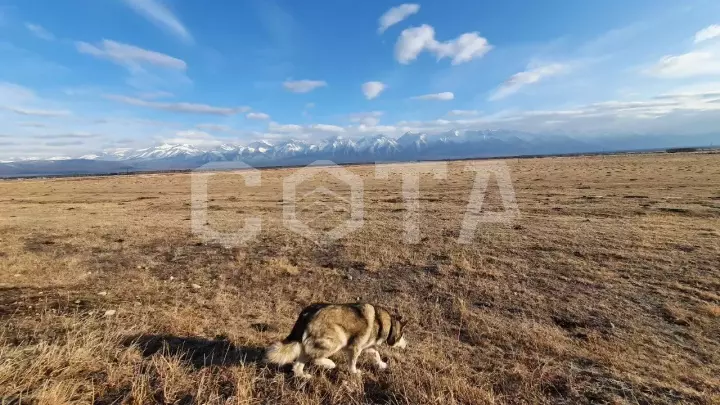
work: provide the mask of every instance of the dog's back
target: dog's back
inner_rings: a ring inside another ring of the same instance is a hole
[[[347,346],[365,345],[370,338],[375,315],[375,308],[369,304],[340,304],[338,305],[329,305],[316,312],[314,316],[307,325],[304,334],[304,348],[308,356],[312,358],[326,357],[328,352],[335,352]]]
[[[302,342],[303,335],[309,324],[314,318],[319,311],[331,305],[327,303],[315,303],[304,308],[298,317],[290,333],[283,341],[283,343],[287,344],[291,342]]]

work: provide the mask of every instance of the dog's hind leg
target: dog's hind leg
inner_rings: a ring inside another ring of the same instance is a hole
[[[312,375],[304,371],[305,363],[309,360],[303,353],[296,361],[293,366],[293,374],[297,377],[305,379],[309,379],[312,378]]]
[[[380,370],[384,370],[388,367],[387,363],[383,361],[379,353],[376,349],[372,348],[366,350],[367,353],[373,356],[374,356],[375,362],[377,366]]]
[[[320,359],[315,359],[313,363],[318,366],[322,367],[329,370],[332,369],[336,368],[336,364],[331,360],[327,358],[318,358]]]
[[[309,342],[305,347],[307,357],[313,359],[313,363],[318,366],[328,369],[334,369],[337,365],[328,358],[338,351],[341,347],[340,343],[335,342],[331,339],[325,338],[320,339]]]

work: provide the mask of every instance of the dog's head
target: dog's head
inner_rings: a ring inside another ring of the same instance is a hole
[[[399,348],[403,349],[407,347],[407,342],[404,335],[404,329],[407,323],[400,315],[394,315],[391,320],[391,326],[389,334],[387,340],[388,345],[395,348]]]

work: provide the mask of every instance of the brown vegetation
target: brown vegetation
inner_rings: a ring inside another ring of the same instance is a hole
[[[217,173],[210,182],[209,223],[217,229],[234,230],[250,215],[263,218],[263,232],[244,246],[229,248],[204,242],[191,233],[190,174],[178,174],[0,182],[0,403],[360,404],[381,403],[420,404],[530,404],[534,403],[709,404],[720,401],[720,154],[678,154],[508,160],[521,216],[510,225],[482,224],[471,245],[456,243],[474,175],[463,170],[467,162],[450,162],[448,179],[422,178],[420,202],[421,244],[403,244],[404,205],[399,175],[376,181],[373,166],[351,167],[365,181],[365,227],[334,243],[318,245],[282,227],[282,179],[295,169],[264,170],[261,187],[246,187],[239,175]],[[311,370],[317,377],[309,382],[296,381],[285,371],[261,365],[262,348],[286,335],[301,307],[314,301],[352,302],[360,299],[396,308],[410,320],[407,351],[380,351],[391,365],[387,372],[376,371],[364,357],[362,379],[349,374],[341,357],[338,371]],[[316,229],[331,229],[349,214],[326,195],[314,194],[299,207],[300,217]],[[348,191],[327,175],[302,185],[299,195],[321,185],[347,196]],[[485,209],[498,209],[499,198],[491,180]]]

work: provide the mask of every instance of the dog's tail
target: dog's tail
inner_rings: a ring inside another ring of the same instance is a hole
[[[331,304],[325,303],[316,303],[305,307],[298,317],[290,333],[282,342],[278,342],[269,347],[266,352],[266,361],[276,364],[282,365],[290,363],[296,360],[302,353],[302,345],[301,343],[304,339],[304,334],[308,325],[315,315],[322,309]]]
[[[300,356],[302,349],[300,342],[292,341],[286,343],[282,342],[276,342],[266,350],[266,361],[270,363],[281,365],[288,364],[296,360]]]

